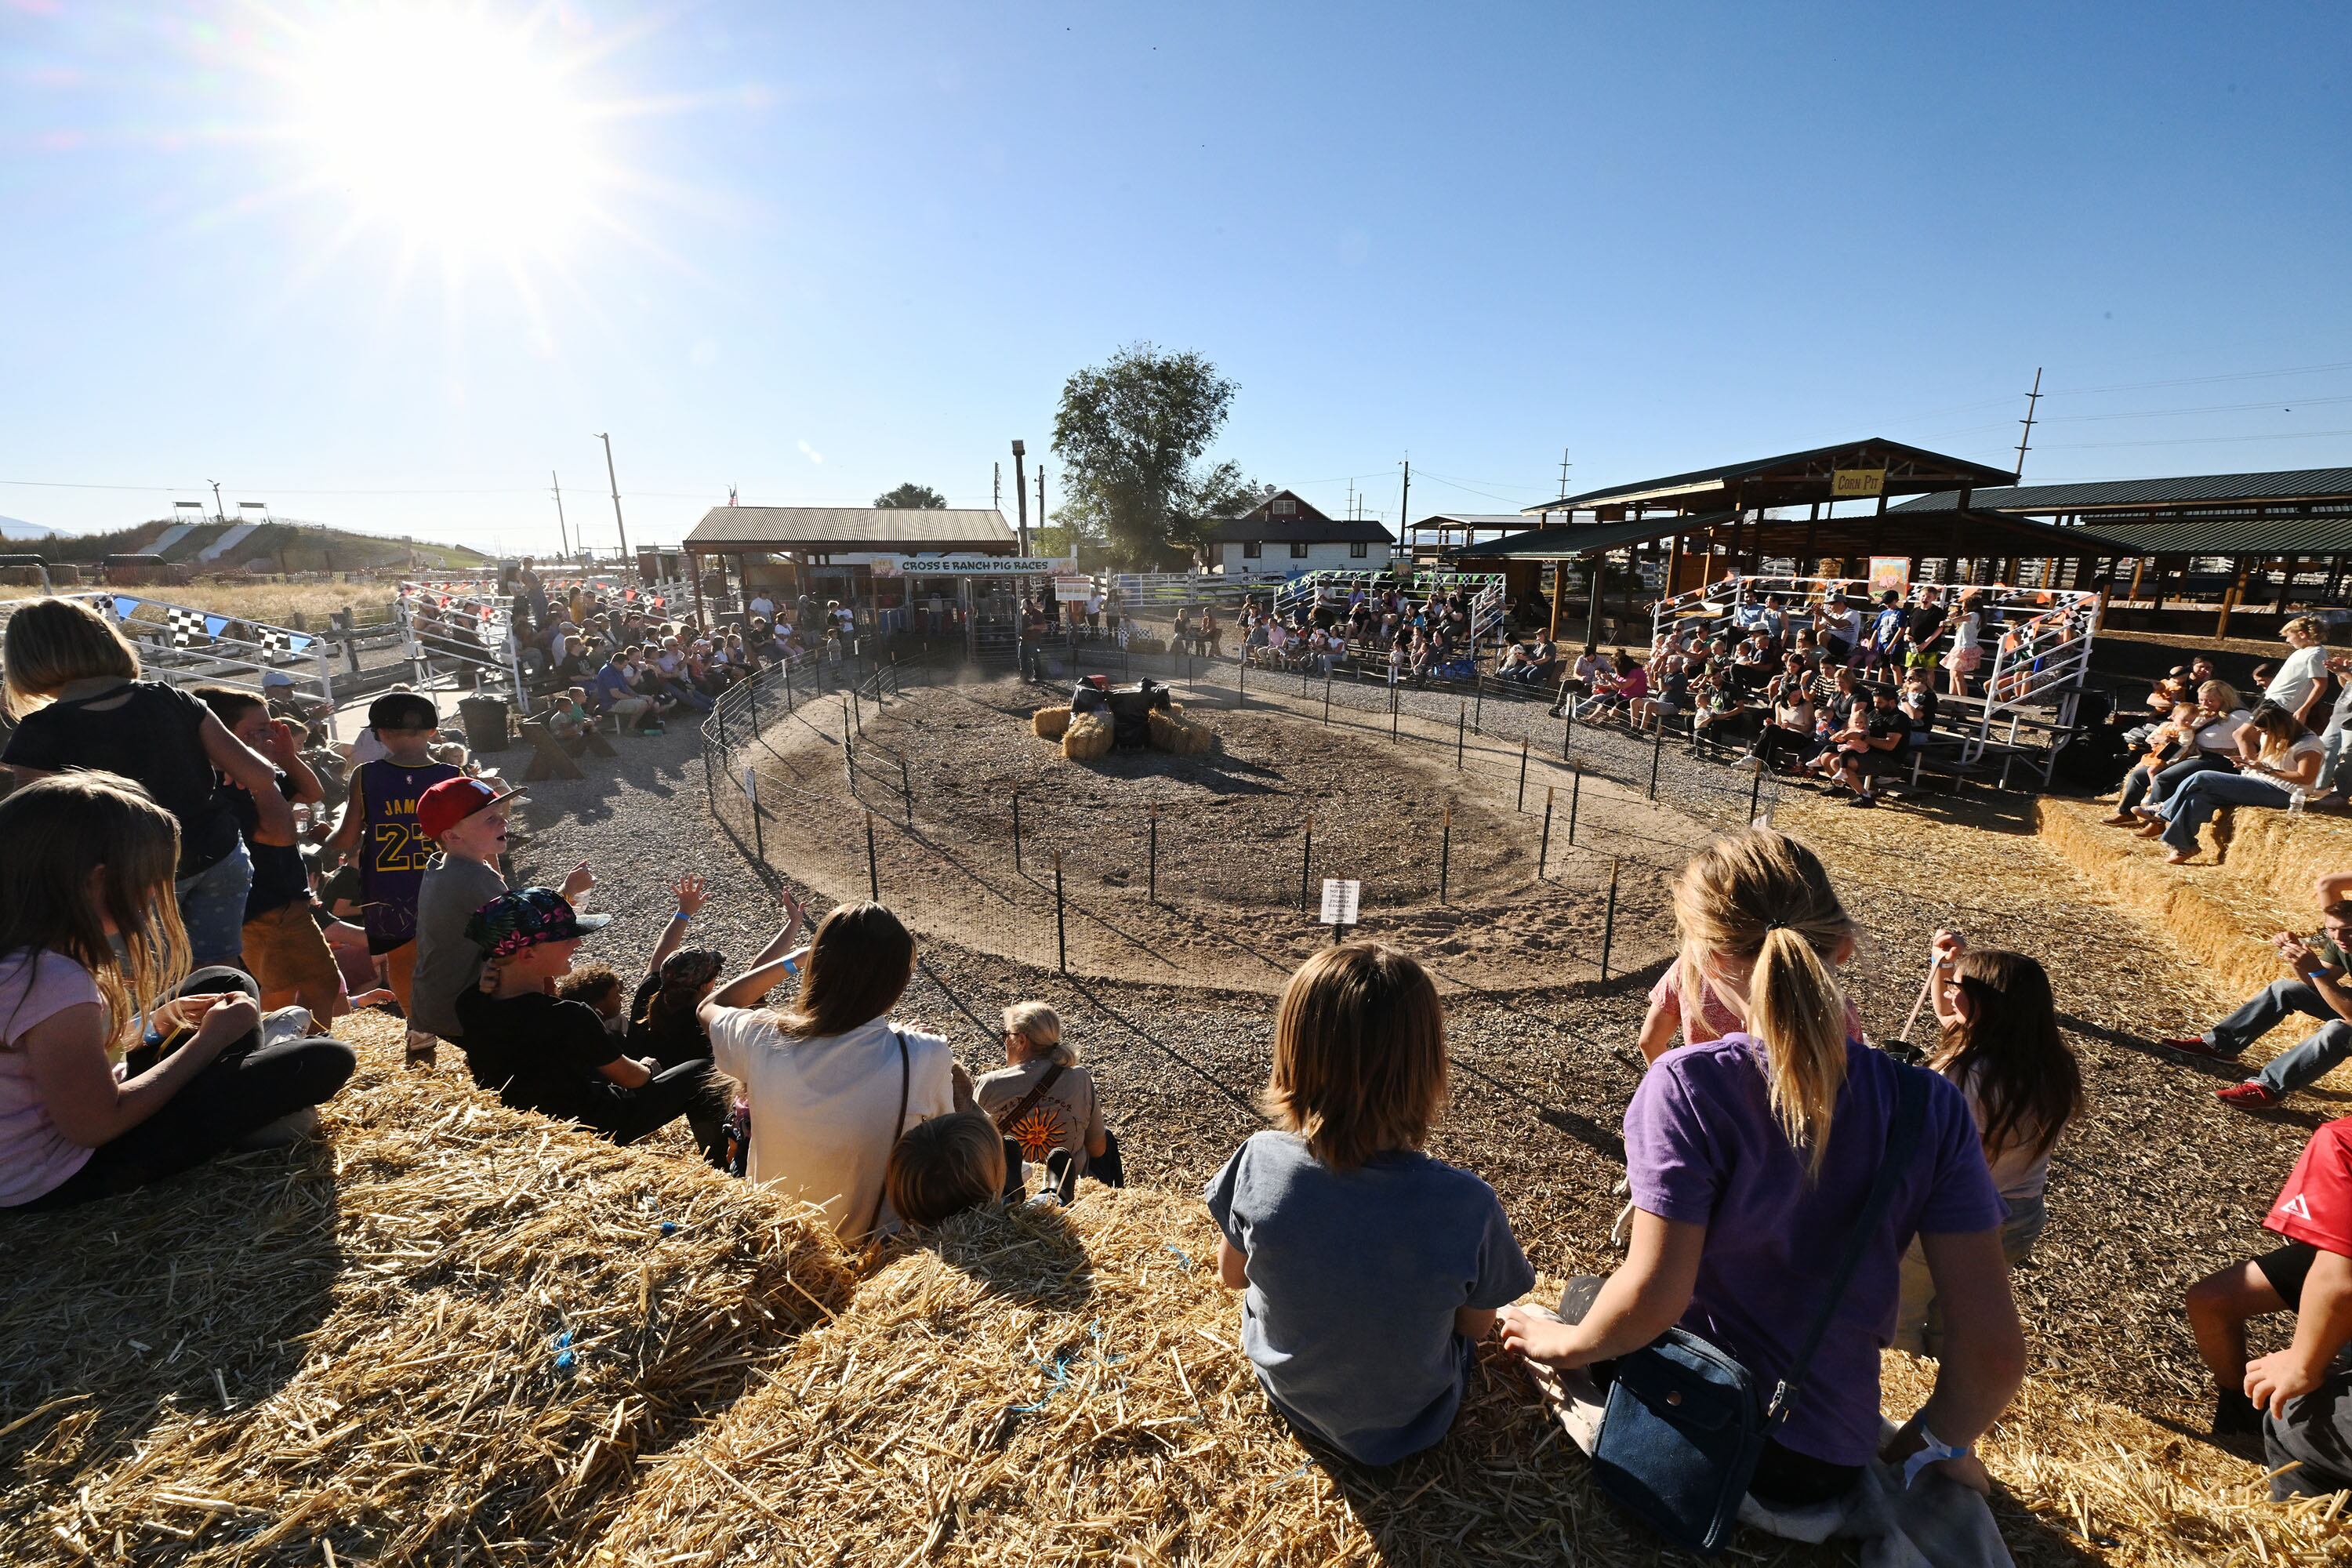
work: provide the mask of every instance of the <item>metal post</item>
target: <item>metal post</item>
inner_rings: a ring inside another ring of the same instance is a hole
[[[1474,637],[1470,648],[1474,669],[1474,689],[1476,711],[1473,723],[1473,728],[1483,734],[1483,672],[1476,664],[1477,654],[1476,642]]]
[[[1247,646],[1245,642],[1237,651],[1237,694],[1235,705],[1236,710],[1246,706],[1246,696]]]
[[[1308,892],[1312,854],[1314,817],[1312,811],[1306,813],[1302,855],[1300,909],[1304,911],[1308,906]]]
[[[1580,764],[1572,768],[1571,782],[1571,797],[1567,826],[1567,837],[1570,844],[1574,845],[1580,794],[1581,775]]]
[[[904,797],[907,821],[910,829],[913,825],[911,783],[908,761],[902,752],[899,758],[902,778],[902,794]]]
[[[1528,761],[1529,742],[1523,738],[1521,763],[1518,779],[1517,798],[1515,804],[1515,811],[1524,811],[1524,798]]]
[[[1055,880],[1057,942],[1057,963],[1060,970],[1067,973],[1065,890],[1061,850],[1057,848],[1053,853]]]
[[[1563,726],[1562,754],[1564,761],[1571,755],[1572,745],[1573,715],[1575,703],[1573,697],[1564,694],[1562,706]]]
[[[331,726],[335,705],[332,682],[331,668],[328,655],[328,643],[321,637],[313,641],[313,648],[318,668],[318,679],[321,689],[321,699],[328,713],[329,739],[332,739]]]
[[[1464,752],[1467,716],[1467,704],[1463,704],[1460,709],[1457,717],[1457,772],[1464,767]]]
[[[1020,873],[1022,867],[1021,847],[1022,839],[1019,798],[1017,789],[1011,798],[1013,835],[1013,855],[1016,874]]]
[[[1160,811],[1159,805],[1155,801],[1149,807],[1148,901],[1156,905],[1158,829]]]
[[[849,795],[854,800],[857,798],[856,784],[854,763],[854,743],[845,737],[843,747],[845,770]]]
[[[750,803],[751,811],[755,842],[755,856],[761,864],[765,865],[763,823],[755,782],[754,789],[750,793]]]
[[[1763,772],[1760,761],[1757,771],[1752,777],[1750,804],[1748,820],[1749,826],[1753,826],[1758,817],[1760,797],[1760,788]]]
[[[1600,963],[1600,978],[1604,982],[1608,978],[1618,900],[1620,868],[1622,862],[1619,858],[1612,857],[1612,871],[1604,914],[1604,934]]]
[[[1399,697],[1398,687],[1392,678],[1390,688],[1391,712],[1391,740],[1393,744],[1398,740],[1399,707]]]
[[[1648,788],[1648,798],[1654,802],[1656,798],[1657,777],[1663,752],[1664,731],[1663,717],[1655,735]]]
[[[1332,675],[1331,668],[1327,663],[1324,701],[1324,724],[1328,728],[1330,721]]]
[[[1548,786],[1539,846],[1537,879],[1539,882],[1544,877],[1553,811],[1553,803],[1557,786]]]
[[[1450,803],[1443,809],[1440,883],[1439,890],[1441,906],[1447,902],[1450,879],[1450,849],[1452,809]]]
[[[872,901],[879,902],[877,858],[873,814],[869,809],[865,815],[866,836],[868,857],[869,884],[869,897]]]

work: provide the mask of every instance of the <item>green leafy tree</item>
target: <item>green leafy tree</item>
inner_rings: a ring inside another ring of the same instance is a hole
[[[1237,386],[1196,352],[1168,353],[1147,342],[1123,346],[1103,365],[1083,369],[1067,379],[1057,413],[1053,447],[1063,466],[1064,505],[1055,515],[1081,534],[1098,530],[1116,559],[1129,564],[1160,557],[1171,543],[1190,543],[1191,520],[1240,487],[1233,464],[1199,465],[1226,422]]]
[[[904,483],[875,499],[874,507],[880,509],[944,510],[948,507],[946,497],[929,487],[910,481]]]

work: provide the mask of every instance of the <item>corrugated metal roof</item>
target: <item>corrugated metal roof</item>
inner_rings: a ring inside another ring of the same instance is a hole
[[[1723,511],[1685,517],[1660,516],[1613,523],[1595,523],[1539,528],[1508,538],[1475,544],[1445,552],[1449,560],[1569,560],[1690,532],[1698,532],[1733,520],[1738,513]]]
[[[2063,535],[2085,535],[2106,542],[2116,553],[2130,555],[2209,555],[2323,556],[2352,553],[2352,512],[2260,518],[2200,517],[2137,523],[2107,521],[2054,530]]]
[[[1857,466],[1867,466],[1873,455],[1896,456],[1948,468],[1948,476],[1934,482],[1979,480],[1990,485],[2011,477],[2010,471],[1880,437],[1869,437],[1776,457],[1697,470],[1593,490],[1522,508],[1523,516],[1545,511],[1621,504],[1655,498],[1680,491],[1698,492],[1770,473],[1773,469],[1813,464],[1850,455],[1863,459]]]
[[[1015,535],[1000,510],[993,509],[929,509],[720,506],[711,509],[688,535],[686,547],[933,552],[950,550],[1013,550]]]
[[[1767,518],[1760,526],[1749,522],[1748,542],[1769,556],[1797,553],[1810,531],[1821,554],[1867,552],[1873,533],[1887,555],[1942,556],[1951,549],[1953,520],[1949,516],[1897,520],[1891,511],[1885,518],[1857,516],[1817,520]],[[1721,511],[1684,517],[1660,516],[1622,522],[1551,527],[1446,552],[1447,560],[1570,560],[1685,534],[1726,529],[1745,515],[1738,511]],[[1958,553],[2030,554],[2107,554],[2125,547],[2084,528],[2061,528],[2018,515],[1971,510],[1959,518],[1962,529]]]
[[[1528,514],[1515,512],[1499,514],[1472,513],[1431,513],[1411,525],[1416,529],[1435,527],[1523,530],[1539,526],[1528,521]]]
[[[2010,486],[1973,489],[1970,498],[1971,508],[2040,512],[2070,512],[2098,509],[2352,499],[2352,467],[2313,469],[2173,477],[2067,484]],[[1957,491],[1943,491],[1890,506],[1890,511],[1949,510],[1957,504]]]

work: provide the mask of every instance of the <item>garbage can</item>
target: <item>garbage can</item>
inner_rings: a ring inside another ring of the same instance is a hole
[[[469,751],[477,752],[495,752],[503,751],[509,743],[509,705],[503,698],[476,694],[460,700],[458,705]]]

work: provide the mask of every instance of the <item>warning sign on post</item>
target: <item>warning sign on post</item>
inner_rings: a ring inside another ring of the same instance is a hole
[[[1084,604],[1093,594],[1092,579],[1085,577],[1057,576],[1054,579],[1054,597],[1057,602]]]
[[[1351,926],[1358,923],[1360,886],[1360,880],[1327,879],[1323,881],[1320,922],[1336,926]]]

